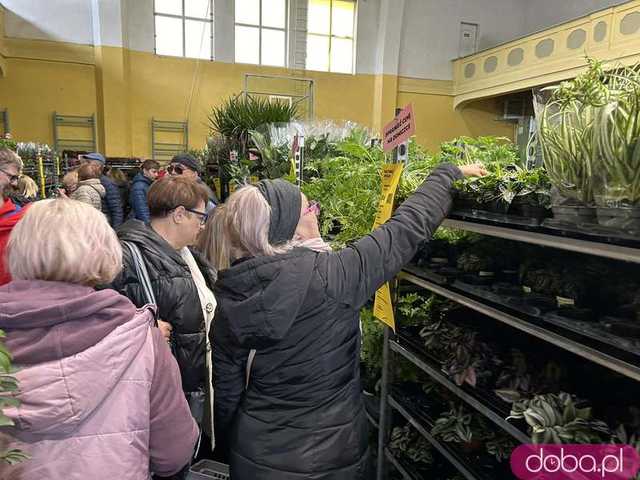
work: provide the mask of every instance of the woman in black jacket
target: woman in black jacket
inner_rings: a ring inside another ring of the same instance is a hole
[[[123,244],[124,262],[123,272],[111,286],[129,298],[139,307],[149,302],[138,274],[128,244],[133,244],[139,251],[146,267],[158,310],[158,324],[170,343],[181,372],[183,390],[189,402],[193,416],[207,434],[212,434],[210,402],[205,401],[210,395],[210,382],[208,378],[207,333],[210,327],[216,302],[211,290],[215,281],[215,274],[198,252],[190,249],[206,222],[205,206],[208,199],[206,190],[192,180],[174,177],[167,177],[151,185],[148,194],[148,202],[151,219],[148,225],[138,220],[130,220],[117,230],[118,237]]]
[[[232,195],[226,205],[225,220],[231,267],[220,272],[214,292],[218,303],[212,334],[216,430],[227,434],[232,479],[289,480],[349,480],[368,479],[367,423],[362,402],[359,369],[360,332],[359,327],[359,310],[385,282],[390,280],[412,259],[421,243],[430,238],[450,209],[452,183],[464,175],[482,175],[486,173],[479,164],[460,168],[444,164],[435,170],[420,188],[398,208],[390,220],[370,234],[338,252],[330,252],[320,238],[317,222],[317,206],[306,199],[295,186],[281,180],[260,182],[257,186],[246,186]]]

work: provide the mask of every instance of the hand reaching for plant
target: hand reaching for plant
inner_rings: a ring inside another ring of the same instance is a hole
[[[479,163],[474,163],[476,164],[463,165],[459,167],[461,171],[465,177],[480,177],[487,176],[488,172],[483,164]]]

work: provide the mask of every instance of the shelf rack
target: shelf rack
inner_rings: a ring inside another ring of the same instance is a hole
[[[2,109],[4,110],[0,110],[0,127],[1,125],[2,129],[0,132],[0,138],[4,138],[5,135],[10,133],[10,131],[9,114],[8,109]]]
[[[385,480],[387,460],[394,464],[403,475],[402,466],[388,457],[386,448],[390,427],[390,409],[395,410],[416,428],[435,448],[439,450],[466,479],[478,478],[472,470],[451,453],[450,449],[431,436],[428,428],[411,414],[410,409],[398,402],[390,392],[391,376],[389,366],[392,360],[391,353],[397,353],[418,367],[438,383],[521,443],[530,443],[528,436],[508,422],[488,405],[458,386],[430,364],[426,358],[410,346],[399,343],[390,328],[386,327],[384,332],[383,361],[378,448],[377,480]],[[459,291],[449,285],[442,285],[421,277],[412,272],[404,271],[397,277],[528,334],[636,381],[640,381],[640,365],[615,356],[540,325],[532,322]],[[477,222],[458,218],[443,221],[443,226],[500,238],[628,262],[640,263],[640,247],[629,246],[627,240],[609,242],[579,234],[560,235],[542,227],[517,229],[481,221]]]
[[[153,159],[158,161],[169,160],[177,154],[187,152],[188,148],[188,121],[165,121],[152,118],[151,123],[152,155]],[[162,135],[171,135],[179,139],[175,142],[163,142],[158,138]]]
[[[52,119],[53,124],[54,146],[54,150],[61,153],[65,150],[93,152],[97,151],[97,137],[95,115],[93,114],[89,116],[65,115],[53,112]],[[84,129],[84,135],[80,137],[65,137],[63,131],[70,128],[75,130],[80,129]]]
[[[510,228],[488,224],[455,219],[445,219],[442,226],[510,240],[517,241],[602,257],[636,263],[640,263],[640,248],[636,248],[593,240],[587,240],[535,231]],[[539,229],[547,233],[547,229]]]

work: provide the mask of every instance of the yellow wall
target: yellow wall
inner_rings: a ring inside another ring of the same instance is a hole
[[[79,115],[97,114],[99,147],[109,156],[147,157],[151,155],[151,118],[175,121],[189,120],[189,143],[191,148],[202,148],[209,132],[207,117],[214,106],[243,90],[245,73],[297,76],[312,79],[314,83],[315,115],[317,119],[349,120],[378,129],[392,118],[394,107],[412,102],[416,113],[419,142],[434,150],[440,142],[461,135],[491,134],[512,135],[508,127],[494,121],[499,111],[492,102],[458,112],[453,111],[453,95],[415,87],[430,81],[410,80],[412,87],[422,93],[398,91],[402,82],[394,76],[350,75],[316,72],[294,72],[284,69],[157,56],[153,54],[110,47],[95,47],[43,41],[7,39],[5,49],[8,74],[0,78],[0,108],[9,108],[12,134],[16,140],[53,143],[51,112]]]
[[[514,124],[496,121],[500,107],[498,100],[486,100],[478,102],[461,110],[453,110],[453,97],[445,95],[409,93],[398,93],[398,106],[403,107],[412,102],[416,121],[416,141],[432,151],[436,151],[441,143],[462,135],[470,136],[489,135],[503,136],[513,139],[514,135]]]

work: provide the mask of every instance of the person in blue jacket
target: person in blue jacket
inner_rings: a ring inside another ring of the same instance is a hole
[[[81,156],[81,163],[87,162],[91,162],[101,169],[102,174],[100,178],[100,182],[105,188],[106,194],[103,198],[102,212],[106,215],[110,224],[114,229],[121,225],[124,221],[124,214],[122,202],[118,186],[108,176],[104,174],[104,168],[106,164],[106,159],[102,154],[95,152]]]
[[[131,206],[131,212],[133,217],[138,220],[148,223],[150,220],[150,214],[147,199],[147,193],[149,188],[158,176],[158,172],[160,168],[160,164],[154,160],[145,160],[140,167],[140,172],[136,174],[132,182],[132,186],[130,191],[129,202]]]

